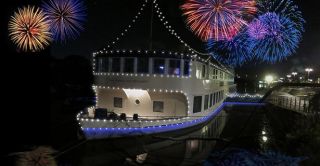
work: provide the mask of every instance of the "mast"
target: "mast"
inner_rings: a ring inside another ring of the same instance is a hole
[[[150,5],[151,3],[151,8],[150,23],[150,27],[149,42],[149,50],[152,50],[153,45],[152,41],[153,35],[153,14],[154,16],[153,11],[153,3],[151,0]]]

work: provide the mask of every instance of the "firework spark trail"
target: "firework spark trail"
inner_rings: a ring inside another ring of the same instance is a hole
[[[267,33],[267,28],[264,24],[263,25],[259,19],[256,19],[252,21],[248,26],[248,34],[251,38],[256,39],[262,39],[266,36],[268,32]]]
[[[78,37],[81,31],[85,30],[84,29],[83,25],[85,21],[86,15],[85,9],[83,1],[79,0],[50,0],[47,2],[43,2],[43,3],[42,7],[46,15],[50,21],[51,28],[50,30],[52,31],[54,35],[54,39],[57,41],[65,42],[66,40],[70,38],[74,39]]]
[[[13,43],[17,45],[18,49],[25,51],[39,51],[43,49],[48,46],[51,40],[52,40],[50,31],[49,30],[49,24],[44,13],[40,9],[33,6],[29,6],[22,8],[18,8],[18,11],[14,13],[9,22],[9,36],[13,42]]]
[[[245,30],[245,29],[241,31],[240,31],[237,36],[236,36],[231,40],[225,40],[221,41],[209,40],[207,43],[207,50],[216,54],[211,55],[213,56],[218,60],[228,65],[233,67],[237,67],[241,66],[246,62],[252,59],[251,54],[252,56],[252,54],[248,52],[250,47],[250,42],[249,37]]]
[[[299,9],[297,5],[291,0],[259,0],[257,1],[258,13],[260,15],[262,15],[268,12],[273,12],[277,14],[288,18],[293,22],[294,22],[296,27],[300,32],[304,32],[304,25],[306,21],[303,18],[302,13]]]
[[[208,41],[209,39],[213,39],[217,41],[222,40],[230,40],[238,34],[242,27],[248,24],[247,19],[251,18],[256,11],[256,4],[254,0],[187,0],[186,3],[181,6],[183,13],[187,18],[186,21],[191,30],[204,41]]]
[[[298,45],[302,38],[302,34],[296,26],[296,24],[287,17],[273,13],[267,13],[263,15],[259,16],[259,19],[263,25],[267,28],[267,33],[264,38],[260,39],[251,39],[251,52],[259,59],[266,62],[273,63],[280,61],[293,54],[298,47]]]

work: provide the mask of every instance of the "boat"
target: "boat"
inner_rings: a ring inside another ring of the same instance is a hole
[[[76,117],[78,121],[82,131],[87,139],[96,139],[113,138],[154,134],[172,132],[204,124],[217,114],[224,106],[223,102],[229,92],[234,91],[236,87],[234,83],[234,71],[215,60],[209,55],[205,55],[192,51],[184,52],[153,49],[140,50],[134,49],[103,49],[92,54],[94,82],[93,88],[96,98],[96,105],[88,108],[80,112]],[[152,1],[156,11],[160,10],[156,1]]]

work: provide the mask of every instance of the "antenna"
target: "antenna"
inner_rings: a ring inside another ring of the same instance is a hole
[[[153,36],[153,14],[154,16],[153,11],[153,5],[151,1],[151,8],[150,23],[150,27],[149,42],[149,50],[152,50],[153,44],[152,42],[153,38],[152,40]]]

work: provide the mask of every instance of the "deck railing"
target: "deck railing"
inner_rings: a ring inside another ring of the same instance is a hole
[[[272,104],[286,109],[295,111],[301,113],[305,114],[318,113],[318,111],[312,108],[310,104],[310,98],[308,97],[287,96],[286,96],[272,96],[268,98],[267,101]]]

